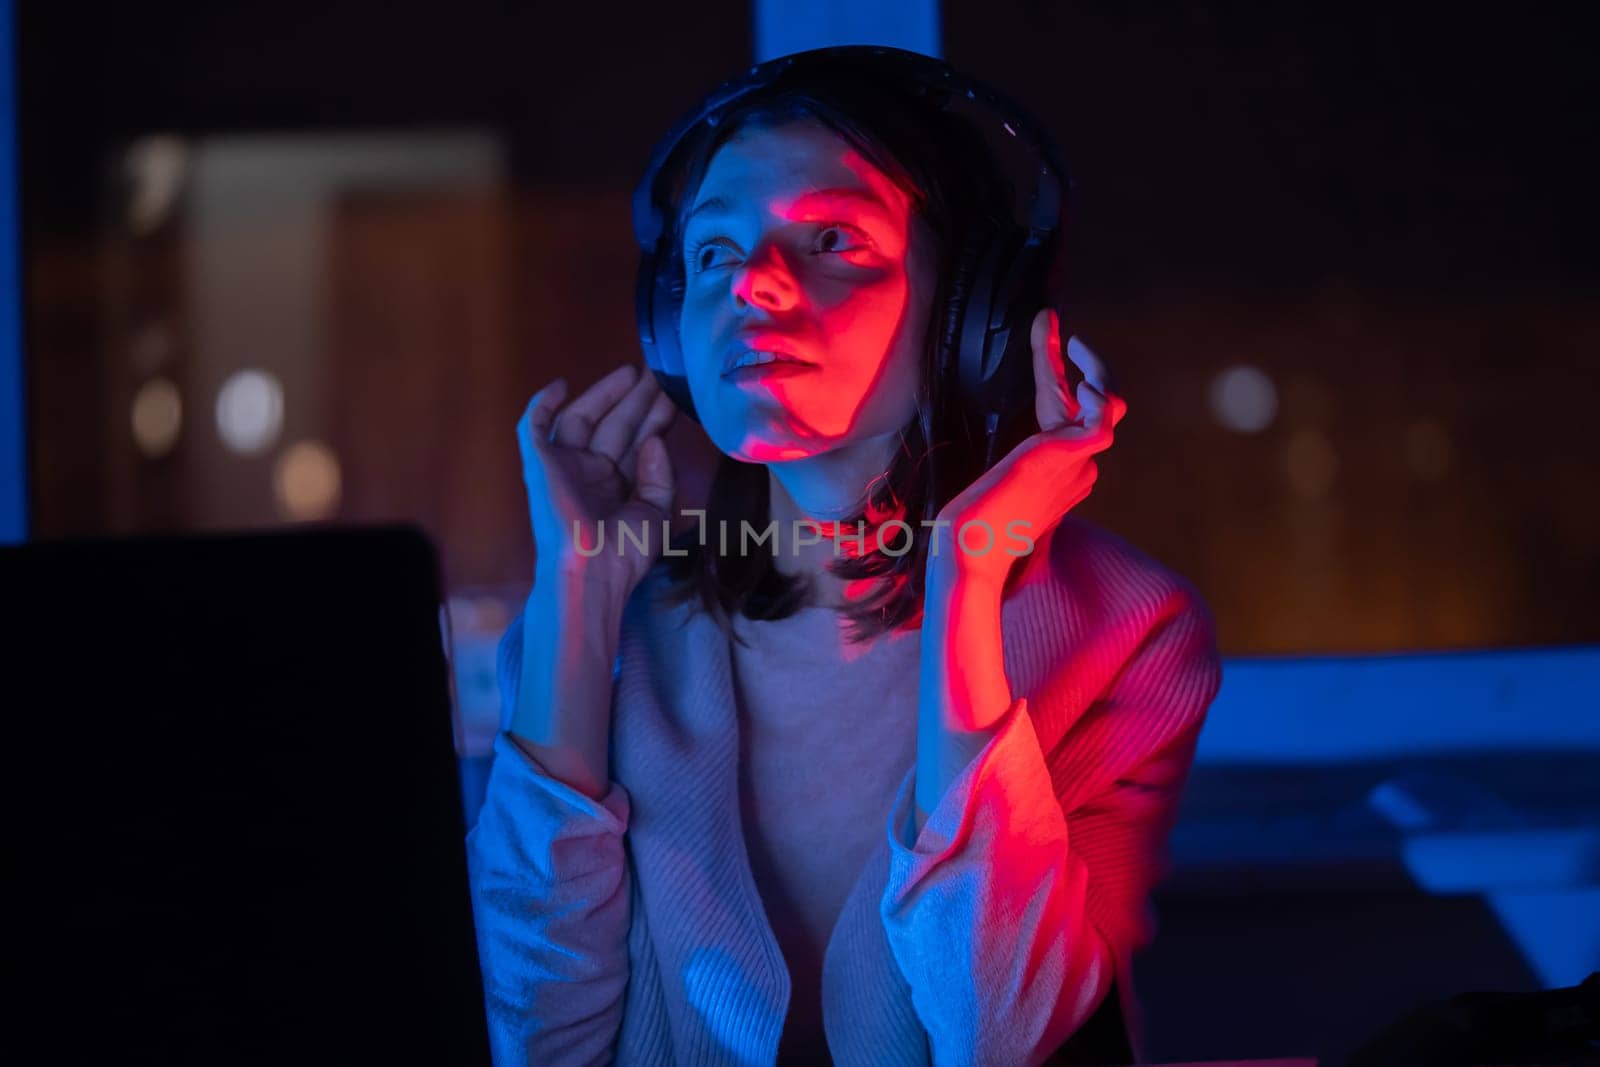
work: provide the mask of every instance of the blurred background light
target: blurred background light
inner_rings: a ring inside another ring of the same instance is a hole
[[[1292,434],[1282,453],[1283,470],[1294,494],[1306,500],[1321,500],[1329,494],[1338,473],[1339,461],[1335,449],[1325,434],[1316,429],[1302,428]]]
[[[125,164],[132,187],[128,205],[128,226],[135,235],[146,235],[158,229],[170,216],[182,189],[188,161],[187,148],[181,139],[166,134],[141,138],[128,148]]]
[[[1210,391],[1210,404],[1214,418],[1227,429],[1242,433],[1259,433],[1273,423],[1278,409],[1278,392],[1271,379],[1260,369],[1247,365],[1237,365],[1225,369],[1213,379]]]
[[[218,431],[225,444],[233,451],[244,454],[254,454],[265,450],[275,443],[281,433],[283,417],[283,390],[278,380],[270,374],[257,370],[244,370],[234,374],[227,379],[218,394],[216,412]]]
[[[289,519],[307,521],[328,518],[337,510],[341,492],[341,475],[338,460],[327,446],[315,441],[300,441],[286,449],[275,464],[273,478],[275,496],[282,511]]]
[[[138,389],[131,406],[130,420],[132,432],[137,446],[146,457],[158,458],[169,453],[177,442],[182,425],[182,404],[179,389],[171,380],[157,377],[147,382]]]

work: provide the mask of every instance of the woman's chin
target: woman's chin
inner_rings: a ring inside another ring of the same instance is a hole
[[[806,434],[793,427],[770,420],[759,420],[761,425],[751,425],[752,420],[741,420],[741,425],[729,427],[726,432],[711,433],[713,442],[721,452],[740,462],[766,464],[804,459],[832,449],[837,443]]]
[[[808,447],[793,443],[764,443],[752,451],[752,459],[748,461],[765,464],[782,463],[812,458],[826,449],[819,449],[813,446]]]
[[[809,458],[827,449],[817,447],[816,442],[804,443],[793,439],[747,436],[734,447],[723,449],[730,457],[741,462],[756,464],[782,463]]]

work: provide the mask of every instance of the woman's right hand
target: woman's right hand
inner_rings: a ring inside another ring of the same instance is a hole
[[[651,373],[627,364],[607,374],[566,407],[567,383],[563,377],[553,380],[533,396],[516,428],[540,572],[581,576],[585,586],[623,603],[660,554],[674,494],[674,475],[662,436],[671,425],[677,409]],[[637,537],[622,540],[619,527],[626,524]],[[603,523],[605,540],[602,552],[594,553]],[[634,541],[643,540],[649,550],[641,551]]]

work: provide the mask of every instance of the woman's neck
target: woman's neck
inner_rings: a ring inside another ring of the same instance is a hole
[[[829,524],[841,522],[859,510],[871,484],[886,473],[900,444],[898,431],[800,460],[769,464],[769,519],[777,524],[777,569],[786,575],[809,580],[813,593],[810,605],[844,609],[852,603],[851,582],[832,574],[827,564],[853,550],[855,530],[847,528],[848,542],[823,535],[814,544],[804,543],[819,535],[807,529],[806,522]],[[873,548],[873,531],[867,528],[863,548]],[[794,536],[797,527],[803,536],[798,540]]]

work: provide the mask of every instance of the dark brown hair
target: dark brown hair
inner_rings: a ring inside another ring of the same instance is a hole
[[[1013,191],[998,169],[982,165],[990,157],[977,131],[942,115],[899,85],[861,73],[830,74],[827,78],[776,84],[748,97],[693,148],[679,188],[671,258],[674,294],[682,294],[682,220],[717,149],[741,131],[774,129],[794,121],[819,121],[846,141],[911,195],[913,218],[920,217],[933,237],[936,289],[932,299],[915,414],[900,433],[900,447],[887,473],[868,486],[842,527],[852,532],[865,525],[867,552],[840,556],[827,565],[832,574],[845,579],[871,579],[870,593],[847,608],[849,640],[860,642],[920,618],[930,536],[920,520],[933,520],[944,505],[983,472],[983,433],[955,395],[953,335],[971,243],[1007,223]],[[783,619],[807,604],[809,584],[782,574],[770,552],[720,554],[714,544],[700,545],[698,525],[674,539],[675,554],[660,561],[672,578],[668,598],[680,602],[697,598],[727,633],[734,613],[765,620]],[[765,530],[770,520],[769,476],[765,464],[745,463],[723,454],[714,475],[706,511],[706,531],[728,528],[730,540],[747,522],[753,530]],[[904,530],[891,527],[883,544],[900,555],[874,549],[877,524],[897,517],[912,527],[911,546],[904,550]],[[995,448],[1000,457],[1026,435],[1026,420],[1017,419]]]

